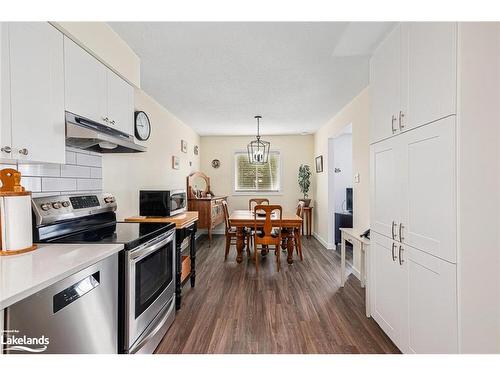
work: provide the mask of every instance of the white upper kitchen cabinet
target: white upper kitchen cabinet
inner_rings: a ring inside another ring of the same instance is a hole
[[[0,158],[9,158],[11,155],[11,147],[10,142],[11,138],[10,115],[10,82],[8,60],[8,27],[7,23],[0,23],[0,150]]]
[[[47,22],[28,22],[26,23],[9,23],[6,29],[8,34],[10,95],[10,99],[2,98],[10,101],[10,123],[2,120],[2,128],[10,126],[10,141],[2,138],[2,148],[10,143],[11,151],[11,158],[22,160],[53,163],[64,163],[65,159],[64,81],[63,48],[63,35]]]
[[[403,125],[405,130],[431,122],[456,113],[457,83],[457,24],[444,22],[416,22],[402,25],[402,42],[404,53],[402,58],[403,64],[402,68],[404,80],[407,87],[407,109],[403,100],[401,109],[404,115]]]
[[[401,147],[397,137],[393,137],[372,145],[370,149],[371,156],[370,157],[370,181],[371,197],[370,201],[371,229],[376,232],[397,240],[399,224],[401,223],[401,200],[402,182],[400,177],[401,169]]]
[[[96,122],[103,123],[108,116],[107,112],[106,67],[82,48],[65,36],[64,39],[65,88],[65,104],[66,110],[73,113],[87,118]]]
[[[109,125],[110,126],[129,135],[134,135],[134,91],[133,87],[109,69],[107,71],[107,97]]]
[[[445,354],[458,353],[457,286],[456,265],[445,261],[408,246],[403,246],[401,254],[402,262],[407,265],[407,289],[408,313],[408,335],[407,349],[409,353],[426,354],[438,353]]]
[[[371,236],[370,253],[370,258],[372,263],[370,281],[372,284],[370,289],[371,311],[372,316],[384,331],[391,339],[402,351],[406,351],[407,337],[407,318],[406,281],[407,277],[406,272],[406,264],[403,262],[399,263],[399,256],[400,244],[386,237],[373,232]]]
[[[400,241],[450,262],[456,262],[457,211],[456,202],[456,157],[455,116],[451,116],[428,125],[407,132],[399,137],[395,137],[402,146],[403,151],[399,157],[403,167],[399,170],[400,179],[403,183],[401,207],[402,213]]]
[[[373,121],[371,140],[374,142],[390,137],[398,131],[398,118],[401,105],[401,31],[401,26],[398,25],[387,37],[377,49],[374,53],[371,62],[371,82]]]
[[[103,124],[128,134],[134,134],[133,128],[134,120],[134,94],[133,87],[82,48],[65,36],[65,78],[66,100],[66,110],[75,114]]]

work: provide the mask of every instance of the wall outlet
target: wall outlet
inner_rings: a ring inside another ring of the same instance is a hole
[[[358,173],[357,172],[354,176],[354,181],[355,183],[359,183],[360,181],[360,174]]]

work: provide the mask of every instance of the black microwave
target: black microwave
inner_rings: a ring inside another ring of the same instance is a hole
[[[158,217],[173,216],[185,211],[187,208],[187,195],[185,190],[140,190],[140,195],[139,214],[142,216],[154,216]]]

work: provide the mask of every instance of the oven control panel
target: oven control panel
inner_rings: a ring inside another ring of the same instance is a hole
[[[116,210],[116,202],[115,198],[112,194],[104,193],[85,193],[87,194],[69,195],[61,195],[33,198],[32,201],[32,207],[36,220],[36,224],[39,225],[78,217],[101,212]]]

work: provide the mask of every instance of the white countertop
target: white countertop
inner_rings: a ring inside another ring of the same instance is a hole
[[[118,252],[123,249],[123,245],[119,244],[38,244],[38,248],[30,253],[8,256],[0,256],[0,310],[5,308],[87,267]]]

